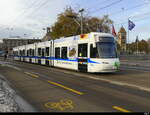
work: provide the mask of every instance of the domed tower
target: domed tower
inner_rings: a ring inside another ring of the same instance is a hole
[[[127,33],[123,26],[122,26],[119,32],[118,33],[118,43],[120,46],[122,51],[126,51],[126,47],[127,39]]]

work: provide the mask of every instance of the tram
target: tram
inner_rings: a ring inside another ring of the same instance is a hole
[[[22,46],[20,46],[13,48],[14,58],[14,60],[26,62],[35,64],[46,65],[52,67],[56,67],[74,70],[79,71],[94,73],[105,72],[114,72],[119,71],[120,66],[120,62],[117,53],[117,49],[116,42],[113,35],[107,33],[91,32],[91,33],[74,36],[63,38],[59,38],[59,39],[36,43]]]

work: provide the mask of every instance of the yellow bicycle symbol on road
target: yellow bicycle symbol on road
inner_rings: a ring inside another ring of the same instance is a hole
[[[66,110],[67,109],[73,110],[71,109],[75,108],[73,106],[73,102],[70,100],[66,99],[62,99],[62,100],[59,101],[61,102],[49,102],[45,104],[45,107],[52,109],[56,109],[62,111]]]

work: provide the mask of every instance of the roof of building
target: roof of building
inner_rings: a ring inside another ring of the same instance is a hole
[[[122,26],[120,29],[119,33],[126,33],[126,31],[124,27]]]
[[[41,39],[28,39],[30,38],[26,39],[22,38],[23,39],[19,38],[5,38],[1,40],[32,40],[37,41],[41,41]]]
[[[3,41],[4,40],[0,39],[0,43],[3,43]]]

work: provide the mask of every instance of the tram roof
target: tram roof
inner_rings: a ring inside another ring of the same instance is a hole
[[[56,42],[60,42],[69,41],[76,40],[80,40],[80,35],[76,35],[78,36],[65,37],[63,37],[59,39],[53,40]],[[100,36],[104,36],[105,38],[105,36],[109,37],[113,37],[113,35],[109,33],[105,33],[95,32],[90,32],[92,33],[88,33],[88,35],[96,34]],[[83,35],[84,35],[84,34],[83,33]]]

